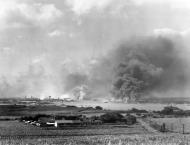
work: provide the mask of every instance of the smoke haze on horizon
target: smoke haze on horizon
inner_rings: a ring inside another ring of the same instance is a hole
[[[83,89],[87,99],[92,98],[108,98],[113,97],[114,83],[117,82],[119,71],[123,71],[131,77],[143,82],[142,97],[189,97],[190,83],[190,57],[189,41],[190,37],[189,17],[190,11],[190,3],[186,0],[167,0],[163,1],[157,0],[153,1],[147,0],[72,0],[8,0],[6,1],[0,0],[0,86],[0,97],[15,97],[34,96],[43,98],[49,96],[59,97],[77,90]],[[121,68],[122,64],[125,68]]]

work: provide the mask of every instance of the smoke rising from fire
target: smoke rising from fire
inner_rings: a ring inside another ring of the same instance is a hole
[[[78,85],[87,85],[90,90],[89,98],[111,96],[117,99],[129,100],[137,100],[148,96],[171,97],[187,97],[186,93],[189,85],[189,78],[188,73],[189,67],[186,62],[188,62],[188,58],[183,54],[188,53],[187,48],[182,40],[178,36],[174,37],[156,36],[142,36],[144,37],[132,38],[126,41],[122,41],[116,48],[110,50],[110,52],[105,56],[97,60],[97,62],[91,65],[88,75],[75,74],[75,75],[72,74],[67,77],[68,87]]]
[[[163,97],[187,97],[187,95],[189,84],[189,72],[188,55],[189,53],[187,47],[183,41],[177,37],[153,36],[141,36],[143,37],[133,38],[120,42],[118,46],[112,49],[105,55],[94,59],[85,64],[84,69],[72,71],[69,71],[65,65],[60,69],[49,74],[46,69],[41,65],[31,65],[28,71],[17,76],[12,80],[5,77],[1,77],[1,85],[0,92],[2,97],[20,97],[29,95],[39,97],[45,97],[49,96],[56,97],[72,92],[77,98],[88,99],[100,98],[105,97],[109,98],[110,96],[116,99],[131,100],[136,100],[148,97],[156,96]],[[82,94],[82,97],[79,95]]]
[[[0,97],[18,97],[31,96],[43,98],[50,96],[57,98],[67,98],[73,95],[80,99],[109,98],[137,100],[146,97],[188,97],[189,93],[190,55],[189,45],[190,31],[189,27],[190,3],[180,0],[170,0],[160,1],[141,0],[141,2],[134,0],[76,0],[58,0],[54,1],[34,0],[5,0],[7,1],[0,0],[0,87]]]
[[[159,94],[159,92],[163,92],[167,93],[167,92],[172,90],[178,92],[184,92],[188,83],[189,78],[187,73],[185,64],[183,63],[187,61],[185,57],[179,53],[185,50],[184,46],[183,46],[172,40],[168,38],[160,37],[147,37],[129,41],[122,44],[119,48],[114,51],[115,58],[118,63],[116,67],[115,78],[115,82],[113,87],[115,94],[118,98],[140,99],[139,97],[150,95],[156,92]],[[172,96],[164,96],[167,97],[174,97]]]

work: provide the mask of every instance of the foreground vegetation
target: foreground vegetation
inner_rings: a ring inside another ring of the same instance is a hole
[[[129,136],[123,135],[106,135],[102,136],[82,136],[62,137],[39,137],[41,136],[34,138],[17,138],[15,139],[11,138],[1,139],[0,141],[0,145],[8,145],[6,144],[12,145],[16,145],[14,144],[21,145],[70,145],[186,145],[190,144],[190,136],[180,135],[133,135]]]
[[[153,134],[147,131],[140,125],[138,123],[134,125],[126,127],[120,126],[116,127],[110,126],[112,127],[106,126],[105,129],[102,125],[101,128],[95,127],[96,128],[70,129],[63,129],[53,130],[45,128],[41,128],[28,124],[23,124],[22,122],[14,121],[0,121],[0,145],[16,145],[14,144],[21,145],[186,145],[190,144],[190,135],[176,134],[170,134],[166,133],[160,134]]]

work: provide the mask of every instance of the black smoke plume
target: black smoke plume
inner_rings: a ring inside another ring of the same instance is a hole
[[[184,50],[183,48],[179,48],[179,45],[175,44],[175,42],[167,38],[159,37],[146,37],[148,38],[133,39],[135,40],[125,42],[120,45],[118,49],[115,50],[112,54],[112,60],[116,62],[112,93],[114,97],[125,100],[137,100],[144,96],[149,95],[153,92],[166,92],[170,90],[175,90],[179,91],[183,90],[183,87],[187,85],[187,75],[185,72],[184,61],[182,57],[179,52]]]

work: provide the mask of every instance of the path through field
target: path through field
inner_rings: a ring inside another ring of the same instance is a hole
[[[159,133],[161,133],[150,126],[150,125],[141,119],[137,119],[138,122],[149,132],[157,134]]]

